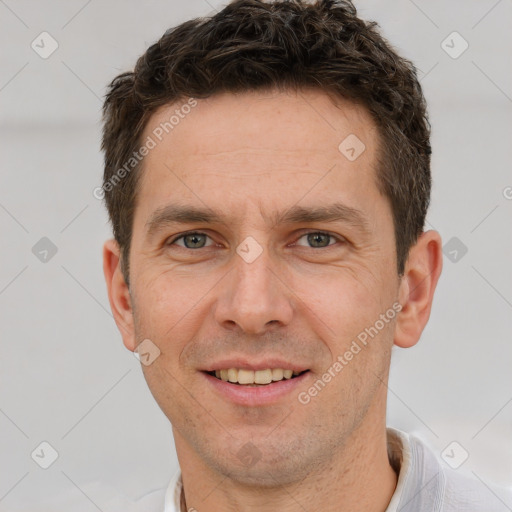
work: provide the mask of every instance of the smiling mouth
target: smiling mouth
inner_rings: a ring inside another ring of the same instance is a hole
[[[293,379],[309,371],[310,370],[306,370],[299,372],[288,369],[284,369],[278,368],[274,369],[256,370],[257,371],[242,369],[231,368],[205,372],[220,380],[234,384],[253,387],[256,386],[266,386],[278,381]]]

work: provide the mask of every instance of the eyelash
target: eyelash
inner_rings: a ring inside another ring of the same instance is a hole
[[[299,240],[305,236],[312,234],[318,234],[327,236],[335,240],[340,243],[346,243],[346,241],[343,237],[334,235],[328,232],[322,231],[309,231],[301,234],[298,240]],[[171,246],[177,241],[186,237],[190,235],[203,235],[211,239],[207,233],[196,231],[189,231],[191,232],[186,232],[165,243],[166,246]],[[325,249],[336,244],[329,244],[328,246],[316,248],[314,247],[307,247],[313,249]],[[208,247],[201,247],[197,249],[193,249],[185,247],[179,246],[183,249],[191,250],[196,250],[203,249]]]

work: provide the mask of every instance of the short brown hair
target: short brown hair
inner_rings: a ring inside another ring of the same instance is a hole
[[[220,92],[238,92],[258,90],[316,88],[362,104],[371,114],[378,128],[380,137],[377,178],[378,189],[389,199],[393,211],[398,273],[402,275],[409,250],[422,232],[430,197],[430,125],[427,118],[425,102],[415,68],[411,62],[399,56],[377,30],[378,24],[359,19],[355,8],[349,0],[319,0],[314,3],[298,0],[267,2],[260,0],[235,0],[212,17],[193,19],[169,30],[138,59],[134,71],[121,74],[110,83],[104,106],[104,124],[102,145],[105,155],[103,190],[115,238],[121,249],[121,262],[125,281],[129,283],[129,254],[140,164],[113,183],[115,176],[140,146],[142,133],[151,115],[161,106],[180,101],[188,97],[205,98]]]

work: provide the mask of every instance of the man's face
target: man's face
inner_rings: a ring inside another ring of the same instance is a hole
[[[382,427],[385,410],[385,388],[395,320],[378,323],[379,328],[340,370],[332,364],[347,352],[360,334],[377,323],[398,299],[399,281],[396,271],[395,238],[390,204],[376,186],[377,129],[365,109],[340,99],[338,108],[321,92],[307,91],[300,93],[267,93],[221,94],[199,102],[159,143],[153,131],[172,117],[180,103],[159,110],[148,123],[142,141],[151,135],[158,143],[145,158],[135,214],[130,258],[131,302],[134,314],[135,345],[148,338],[162,353],[150,366],[143,366],[145,377],[157,402],[173,424],[177,450],[191,460],[203,461],[211,468],[240,481],[274,484],[301,480],[318,462],[328,460],[334,451],[341,450],[355,429],[375,421]],[[240,367],[239,378],[251,380],[251,370],[277,370],[256,374],[263,381],[281,376],[279,369],[305,372],[293,378],[255,386],[226,382],[206,372]],[[200,210],[219,219],[181,217],[173,221],[169,206]],[[313,392],[307,391],[331,368],[331,380]],[[337,219],[303,214],[334,211],[337,204]]]

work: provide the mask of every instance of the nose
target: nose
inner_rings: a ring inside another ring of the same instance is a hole
[[[227,276],[222,285],[222,292],[218,299],[215,314],[216,321],[226,329],[243,331],[244,333],[257,335],[263,334],[269,330],[285,326],[290,323],[293,315],[293,294],[287,286],[282,276],[272,263],[268,251],[264,250],[254,261],[248,262],[235,253],[233,263],[235,267]]]

